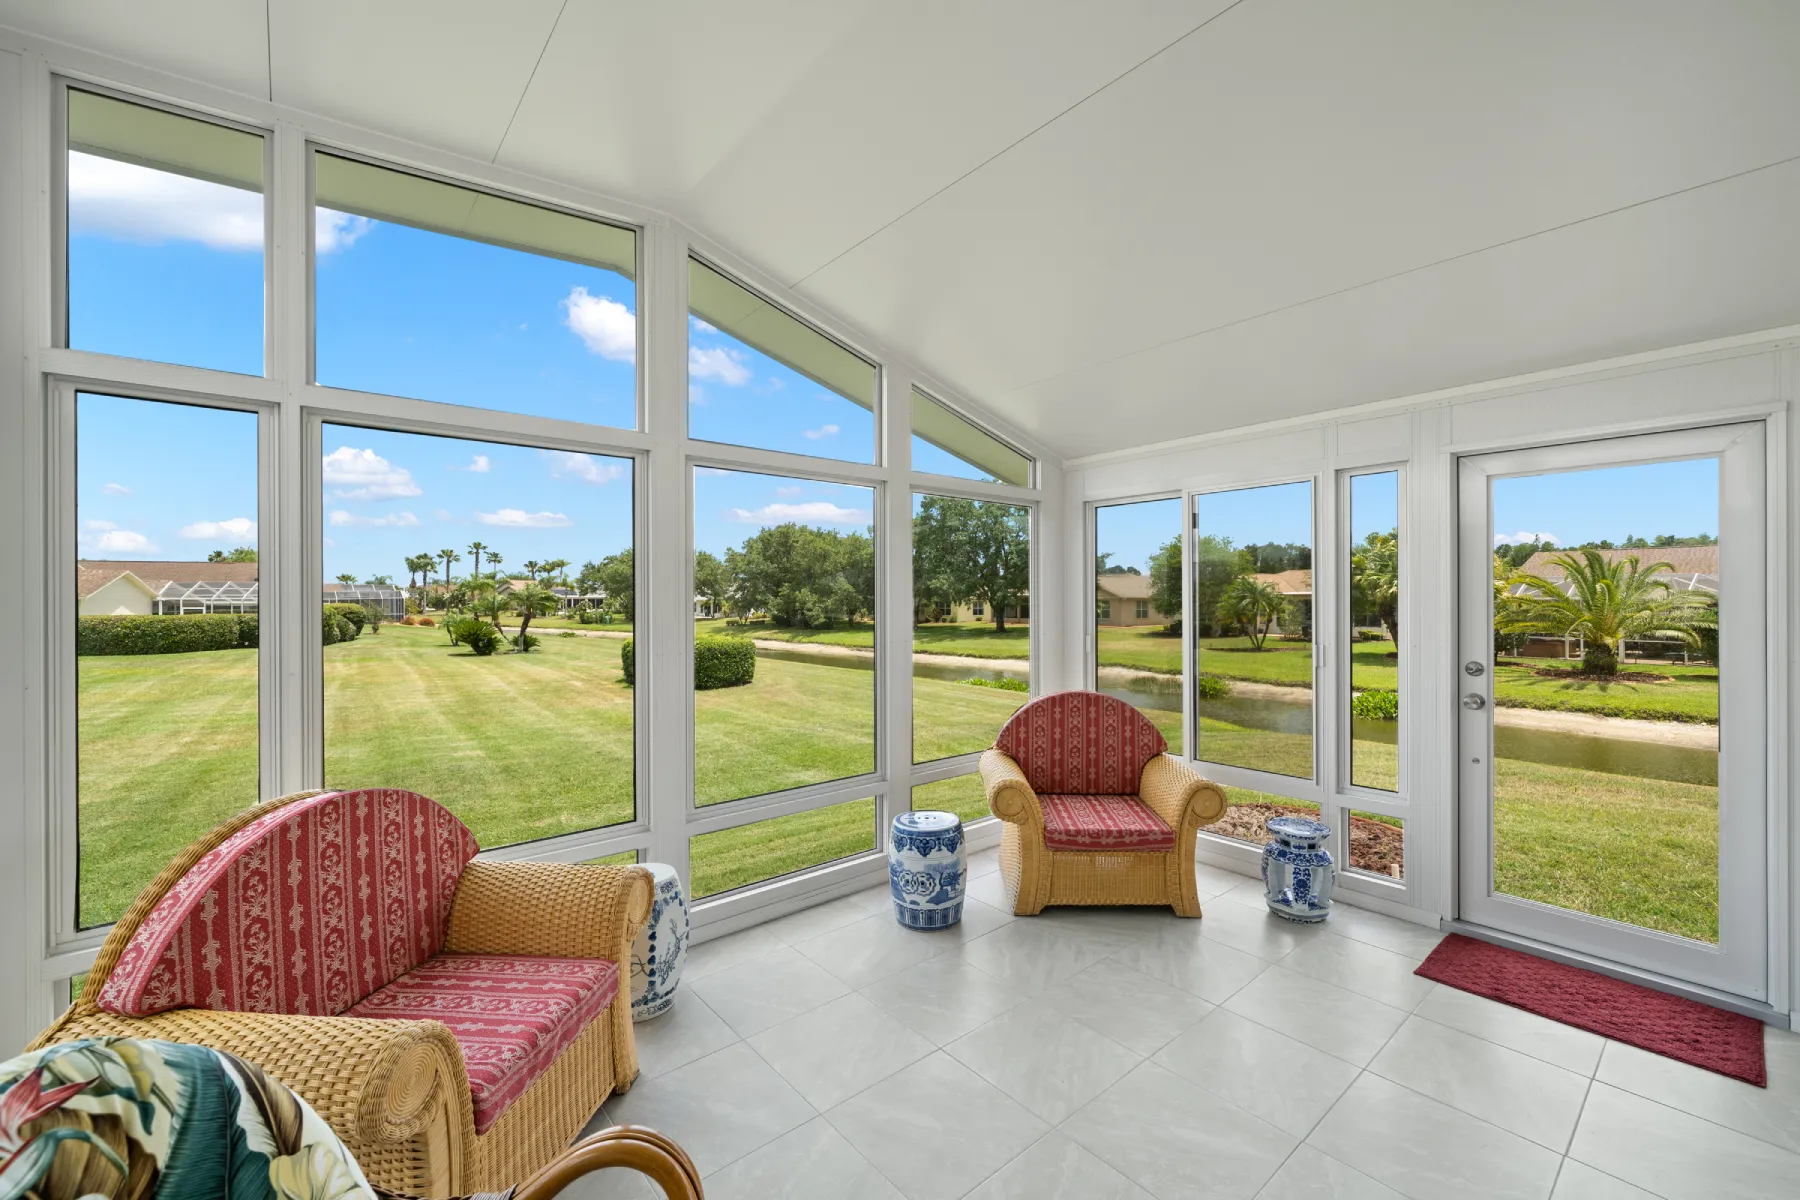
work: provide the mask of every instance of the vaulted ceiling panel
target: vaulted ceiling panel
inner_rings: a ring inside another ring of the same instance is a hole
[[[177,75],[267,99],[268,92],[267,43],[264,4],[234,0],[185,0],[177,5],[153,5],[140,0],[0,0],[0,23]]]

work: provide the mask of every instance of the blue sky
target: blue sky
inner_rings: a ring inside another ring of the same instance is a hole
[[[1308,545],[1312,544],[1312,485],[1309,480],[1289,483],[1203,494],[1196,499],[1198,534],[1228,538],[1237,546],[1269,542]]]
[[[1149,574],[1150,557],[1170,540],[1181,536],[1182,500],[1178,498],[1165,499],[1097,507],[1096,512],[1096,553],[1110,553],[1109,565],[1136,568],[1140,573]]]
[[[323,384],[607,425],[632,426],[636,411],[636,285],[619,272],[340,213],[316,213],[316,374]],[[263,373],[263,197],[258,193],[81,154],[70,154],[70,338],[76,348],[254,374]],[[402,575],[405,555],[481,540],[499,547],[508,568],[531,558],[596,559],[629,543],[631,500],[629,460],[587,459],[469,441],[330,427],[325,439],[326,574]],[[107,421],[91,420],[81,454],[83,509],[112,526],[81,543],[84,557],[203,557],[205,550],[254,542],[254,419],[114,400]],[[874,414],[697,319],[689,319],[690,427],[694,437],[855,463],[874,459]],[[794,518],[827,528],[865,528],[871,520],[871,490],[752,474],[703,472],[696,480],[696,544],[719,553],[763,525]],[[977,479],[984,474],[915,438],[916,469]],[[128,466],[137,482],[129,493],[97,491]],[[180,530],[228,533],[217,546]]]
[[[1551,538],[1562,546],[1602,540],[1621,542],[1629,536],[1718,534],[1718,460],[1702,459],[1496,479],[1491,490],[1495,542],[1521,542]]]

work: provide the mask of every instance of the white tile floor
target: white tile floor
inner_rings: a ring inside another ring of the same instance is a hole
[[[1018,921],[999,909],[993,854],[974,857],[968,917],[956,932],[912,933],[894,925],[884,888],[836,901],[694,949],[673,1011],[636,1029],[644,1076],[595,1117],[594,1127],[625,1122],[655,1126],[682,1142],[703,1172],[709,1200],[1123,1200],[1217,1198],[1672,1200],[1800,1196],[1800,1034],[1767,1032],[1770,1088],[1760,1090],[1426,981],[1411,973],[1440,935],[1342,904],[1324,927],[1297,927],[1267,915],[1257,882],[1202,866],[1203,919],[1185,922],[1162,910],[1056,910]],[[640,1177],[608,1170],[572,1194],[586,1200],[656,1196]]]

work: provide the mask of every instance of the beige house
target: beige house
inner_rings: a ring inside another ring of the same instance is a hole
[[[141,615],[256,611],[257,563],[233,562],[79,560],[77,567],[78,615]]]
[[[992,611],[981,601],[964,601],[952,605],[950,620],[955,623],[968,623],[993,620]],[[1030,618],[1030,605],[1028,598],[1007,607],[1003,618],[1009,622],[1028,622]]]
[[[1255,574],[1251,577],[1259,582],[1272,585],[1288,602],[1289,612],[1285,621],[1278,623],[1270,632],[1277,634],[1296,632],[1304,635],[1311,629],[1313,592],[1311,569],[1295,569],[1281,572]]]
[[[1174,618],[1159,611],[1151,601],[1151,581],[1148,576],[1129,573],[1110,573],[1096,576],[1096,620],[1099,625],[1122,627],[1169,624]]]

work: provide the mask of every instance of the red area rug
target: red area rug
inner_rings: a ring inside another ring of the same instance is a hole
[[[1610,977],[1453,933],[1442,941],[1416,970],[1417,975],[1588,1031],[1758,1086],[1766,1087],[1763,1024],[1756,1019]]]

